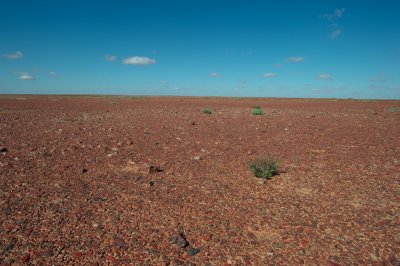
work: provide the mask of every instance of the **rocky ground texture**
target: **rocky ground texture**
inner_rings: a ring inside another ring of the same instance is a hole
[[[391,107],[400,108],[400,101],[313,100],[309,99],[246,99],[159,97],[106,97],[0,96],[0,265],[309,265],[400,265],[400,112],[389,111]],[[248,161],[266,154],[279,160],[281,173],[269,181],[253,177],[248,168]],[[251,111],[253,105],[261,105],[265,115],[253,116]],[[202,108],[209,108],[213,114],[202,114]]]

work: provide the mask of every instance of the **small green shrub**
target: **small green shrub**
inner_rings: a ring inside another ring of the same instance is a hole
[[[207,108],[204,108],[204,110],[203,108],[201,112],[204,114],[212,114],[212,111]]]
[[[253,106],[253,109],[261,109],[261,106]]]
[[[278,174],[278,161],[272,159],[268,157],[266,158],[259,158],[249,163],[249,168],[252,173],[258,178],[263,178],[270,179],[274,176]]]
[[[263,111],[260,109],[253,109],[252,111],[252,115],[263,115]]]
[[[396,112],[396,109],[393,107],[392,107],[388,110],[391,112]]]

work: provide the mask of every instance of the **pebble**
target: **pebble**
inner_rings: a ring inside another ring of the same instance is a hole
[[[6,215],[10,215],[12,211],[11,207],[10,206],[6,206],[8,207],[3,208],[3,213]]]
[[[3,252],[3,254],[5,254],[12,250],[14,248],[15,244],[15,239],[13,239],[13,241],[12,239],[8,245],[4,247]]]
[[[124,240],[124,239],[117,237],[119,238],[115,238],[114,243],[115,246],[119,248],[127,249],[128,247],[128,246]]]
[[[203,158],[200,156],[195,156],[194,155],[193,160],[200,160]]]
[[[161,168],[157,166],[149,165],[148,168],[148,172],[150,173],[154,173],[161,172],[164,170],[162,169]]]
[[[200,252],[202,250],[198,248],[190,248],[187,252],[188,255],[190,256],[194,256]]]
[[[1,153],[4,153],[8,151],[8,149],[3,147],[1,147],[0,150]]]
[[[183,233],[179,233],[181,234],[174,236],[170,238],[170,242],[176,244],[178,247],[183,248],[187,247],[189,244],[185,237]]]
[[[21,261],[22,259],[22,262],[28,262],[30,259],[30,255],[31,254],[27,253],[22,257]]]

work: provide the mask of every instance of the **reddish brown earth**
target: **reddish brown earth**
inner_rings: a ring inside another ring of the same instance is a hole
[[[92,265],[256,265],[400,265],[400,112],[389,112],[390,107],[400,107],[400,101],[364,101],[342,100],[185,98],[52,97],[2,96],[0,100],[0,193],[0,265]],[[281,162],[281,173],[270,180],[261,180],[252,176],[248,169],[248,161],[264,154],[270,154]],[[252,105],[260,105],[266,113],[262,116],[251,116]],[[213,109],[212,115],[201,114],[203,107]],[[148,164],[155,167],[149,173]]]

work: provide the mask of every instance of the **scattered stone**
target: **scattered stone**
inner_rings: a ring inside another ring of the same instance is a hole
[[[88,169],[84,168],[82,169],[82,173],[84,173],[88,172]]]
[[[12,211],[11,207],[9,206],[7,206],[3,208],[3,213],[6,215],[10,215]]]
[[[145,251],[145,253],[150,254],[160,254],[160,251],[156,249],[149,249]]]
[[[22,259],[22,262],[28,262],[30,259],[30,255],[31,254],[27,253],[22,257],[21,261]]]
[[[124,239],[117,237],[116,239],[115,237],[114,244],[115,246],[122,249],[127,249],[128,247],[128,246],[124,240]]]
[[[44,257],[52,257],[54,254],[53,248],[51,247],[49,248],[45,251],[42,253]]]
[[[3,147],[1,147],[0,150],[1,153],[4,153],[8,151],[8,149]]]
[[[3,250],[3,254],[6,254],[14,248],[16,240],[14,239],[12,239],[9,243],[9,244],[5,246]]]
[[[196,125],[196,123],[194,121],[190,124],[192,125]]]
[[[150,181],[149,184],[150,187],[154,186],[155,182],[154,181]]]
[[[181,248],[185,248],[185,247],[189,246],[189,244],[185,237],[183,233],[179,233],[178,235],[174,236],[173,235],[170,239],[170,242],[177,245],[177,246]]]
[[[157,166],[149,165],[148,168],[148,172],[150,173],[154,173],[161,172],[164,170],[162,169],[161,168]]]
[[[195,156],[194,155],[193,160],[200,160],[203,158],[200,156]]]
[[[194,256],[200,252],[202,250],[198,248],[190,248],[189,250],[188,248],[187,254],[190,256]]]

